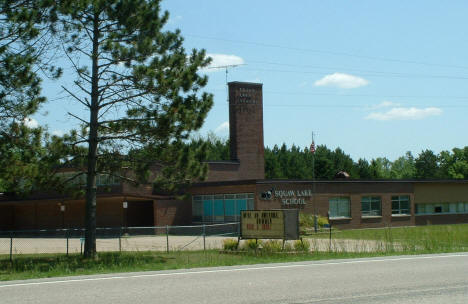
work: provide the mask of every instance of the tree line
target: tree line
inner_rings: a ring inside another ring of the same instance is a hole
[[[334,179],[336,174],[341,171],[347,172],[352,179],[461,179],[468,179],[468,146],[463,148],[454,148],[450,151],[443,151],[437,154],[427,149],[419,153],[416,157],[409,151],[392,162],[384,157],[379,157],[369,161],[362,158],[355,161],[339,147],[332,151],[325,145],[317,145],[314,155],[308,148],[301,148],[295,145],[288,147],[285,143],[280,146],[276,145],[271,148],[265,147],[265,178],[270,179],[310,179],[314,178],[313,166],[315,166],[315,178],[326,180]],[[193,140],[192,144],[199,145],[203,144],[207,145],[207,155],[209,160],[229,160],[229,141],[218,138],[213,134],[204,139],[200,138]]]

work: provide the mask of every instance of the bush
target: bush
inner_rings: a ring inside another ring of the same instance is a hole
[[[294,247],[295,251],[309,252],[310,248],[310,243],[306,240],[296,240],[294,243]]]
[[[300,212],[299,217],[299,222],[300,230],[304,232],[304,231],[314,229],[314,216],[313,214]],[[324,225],[328,225],[328,219],[325,217],[318,215],[317,220],[318,227],[319,229],[323,228]]]
[[[258,250],[261,244],[263,247],[261,240],[250,239],[246,241],[244,245],[244,249],[249,250]]]
[[[233,239],[225,239],[223,243],[223,246],[224,250],[229,251],[233,251],[237,250],[238,246],[238,241]]]
[[[290,244],[292,243],[286,242],[284,247],[284,251],[289,252],[293,251],[293,246]]]
[[[263,250],[266,252],[278,252],[282,251],[282,242],[277,240],[270,240],[263,243]]]

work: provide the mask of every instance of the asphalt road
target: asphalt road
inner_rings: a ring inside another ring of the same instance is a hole
[[[0,283],[0,303],[64,303],[68,304],[83,303],[249,303],[449,303],[468,303],[468,253],[455,254],[389,257],[378,258],[273,264],[156,272],[129,273],[121,274],[7,282]]]

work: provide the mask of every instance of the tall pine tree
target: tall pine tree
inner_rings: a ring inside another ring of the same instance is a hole
[[[133,176],[124,176],[119,170],[123,161],[139,171],[138,177],[146,177],[145,171],[150,165],[148,161],[157,159],[161,169],[157,182],[160,187],[167,190],[174,190],[174,185],[202,177],[206,172],[206,167],[200,163],[204,155],[198,151],[194,151],[184,144],[191,131],[199,129],[212,105],[212,95],[201,91],[207,82],[207,77],[198,74],[199,69],[210,63],[204,51],[193,50],[188,54],[183,46],[183,40],[179,31],[164,31],[163,27],[168,20],[169,14],[160,10],[160,1],[134,0],[61,1],[60,16],[63,27],[63,38],[64,48],[77,76],[73,87],[64,87],[72,99],[86,107],[89,117],[81,117],[75,113],[69,113],[82,123],[81,139],[72,145],[86,144],[88,150],[85,156],[87,166],[86,207],[85,257],[94,257],[96,252],[96,175],[100,173],[116,175],[129,181]],[[128,160],[122,155],[129,150],[143,152],[129,153],[137,159]]]

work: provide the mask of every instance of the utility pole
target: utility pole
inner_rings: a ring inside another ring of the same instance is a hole
[[[312,132],[312,142],[310,147],[310,151],[312,154],[312,169],[313,189],[313,199],[314,219],[314,232],[317,233],[318,231],[318,224],[317,213],[316,194],[316,189],[315,170],[315,151],[314,132]]]

